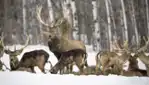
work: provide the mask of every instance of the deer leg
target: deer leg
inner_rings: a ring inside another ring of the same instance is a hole
[[[2,69],[3,64],[2,63],[0,59],[0,72]]]
[[[57,70],[61,70],[62,72],[62,70],[66,65],[66,61],[64,57],[66,56],[62,56],[60,59],[53,68],[51,68],[50,72],[53,74],[55,74],[59,71]]]
[[[96,73],[100,72],[99,71],[99,62],[100,61],[96,60],[96,66],[95,70],[96,68]]]
[[[70,64],[69,67],[69,73],[72,73],[73,68],[73,64]]]
[[[79,54],[75,56],[74,59],[75,62],[80,71],[80,74],[84,74],[84,70],[83,70],[85,65],[84,62],[83,56]]]
[[[32,73],[36,73],[34,69],[34,66],[29,67],[31,68]]]
[[[46,73],[44,67],[45,64],[39,64],[38,67],[44,74]]]
[[[73,64],[72,66],[72,64],[68,64],[66,67],[67,71],[67,73],[72,73]]]

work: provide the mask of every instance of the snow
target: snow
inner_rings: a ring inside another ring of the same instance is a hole
[[[114,75],[110,75],[106,76],[102,75],[98,76],[94,75],[83,75],[79,76],[71,74],[60,75],[58,74],[51,74],[49,73],[45,74],[41,73],[41,71],[37,68],[39,67],[35,67],[36,73],[36,74],[31,73],[23,71],[11,71],[13,72],[8,71],[0,72],[0,85],[71,85],[82,85],[84,84],[89,85],[93,84],[91,85],[148,85],[149,83],[149,78],[147,77],[139,77],[135,76],[133,77],[129,77]],[[37,49],[43,49],[49,53],[50,54],[50,58],[49,59],[52,63],[54,65],[56,64],[57,60],[53,54],[53,53],[50,52],[47,46],[39,45],[28,45],[24,50],[18,57],[20,61],[22,55],[26,52]],[[89,65],[94,65],[96,64],[95,59],[95,55],[98,53],[93,51],[91,46],[87,46],[87,50],[88,56],[87,60]],[[8,59],[9,61],[9,56],[6,54],[4,54],[1,59],[8,67],[10,67],[9,64]],[[139,60],[139,67],[142,69],[146,69],[143,63]],[[50,69],[50,65],[48,64],[47,63],[45,67],[47,70]],[[14,50],[14,46],[9,46],[7,47],[11,50]],[[16,45],[17,50],[18,49],[22,47],[21,45]],[[78,71],[78,69],[75,65],[73,70]],[[130,63],[128,62],[125,64],[127,65]],[[127,67],[123,68],[126,69],[127,69]]]

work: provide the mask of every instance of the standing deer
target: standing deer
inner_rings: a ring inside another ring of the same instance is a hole
[[[57,57],[58,61],[56,65],[49,71],[52,73],[57,73],[59,69],[60,70],[61,70],[66,66],[67,66],[72,63],[74,63],[71,61],[74,61],[80,70],[82,74],[83,72],[83,68],[86,64],[87,67],[86,54],[86,48],[84,43],[80,41],[74,40],[70,40],[67,38],[62,36],[58,36],[58,32],[57,34],[56,31],[58,27],[62,29],[62,30],[66,28],[67,30],[67,27],[60,27],[67,24],[67,20],[65,19],[64,18],[59,20],[55,23],[50,25],[45,23],[45,21],[44,23],[40,16],[41,10],[43,8],[39,7],[38,6],[37,14],[37,18],[43,25],[48,27],[49,32],[48,33],[46,32],[47,33],[49,37],[48,41],[48,45],[51,52],[53,52],[56,57]],[[65,31],[67,31],[66,29]]]
[[[28,68],[26,69],[34,73],[35,73],[34,68],[34,66],[38,66],[39,69],[44,73],[45,73],[44,67],[46,63],[47,61],[48,63],[49,55],[46,51],[42,50],[35,50],[28,52],[24,53],[24,54],[21,59],[19,63],[16,68],[16,70],[24,70],[24,68]],[[50,64],[52,65],[51,62]]]
[[[99,67],[100,69],[99,65],[102,66],[102,70],[101,68],[103,74],[107,74],[108,71],[108,73],[111,72],[114,74],[116,74],[120,75],[120,73],[123,68],[123,64],[128,60],[131,55],[131,53],[126,49],[126,45],[127,45],[125,42],[124,46],[122,46],[118,43],[116,43],[117,48],[118,46],[118,51],[116,48],[116,51],[111,51],[113,52],[107,51],[99,52],[96,56],[96,72],[98,72]],[[112,71],[109,70],[111,69]]]
[[[115,52],[106,51],[102,51],[98,53],[97,54],[95,58],[96,58],[96,74],[100,68],[101,69],[103,74],[107,74],[105,72],[106,69],[108,69],[108,64],[109,66],[110,59],[115,57],[118,56]],[[102,66],[102,68],[100,67],[98,66]]]

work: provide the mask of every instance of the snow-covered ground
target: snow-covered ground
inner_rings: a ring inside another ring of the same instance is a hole
[[[41,73],[39,69],[36,66],[35,68],[37,73],[36,74],[20,71],[11,72],[7,71],[3,72],[0,72],[0,85],[82,85],[84,84],[89,85],[93,84],[91,85],[149,85],[149,78],[147,77],[128,77],[113,75],[104,76],[102,75],[98,76],[94,75],[87,75],[89,76],[84,75],[78,76],[71,74],[62,75],[56,74],[51,74],[49,73],[45,74]],[[22,53],[22,54],[18,56],[18,57],[20,61],[22,55],[26,52],[37,49],[43,49],[49,53],[50,54],[50,58],[49,59],[52,63],[54,65],[56,64],[57,60],[53,54],[49,51],[48,47],[40,45],[35,45],[37,46],[30,45],[32,46],[27,46]],[[89,65],[94,65],[96,64],[95,59],[96,52],[93,51],[91,47],[92,46],[87,46],[87,50],[88,56],[87,60]],[[9,61],[9,56],[6,54],[5,53],[1,59],[8,67],[10,67],[9,64],[8,59]],[[139,67],[142,69],[146,69],[144,65],[140,60],[139,62]],[[48,63],[45,67],[46,69],[50,69],[50,65]],[[11,50],[14,50],[14,46],[9,46],[10,51]],[[17,45],[16,48],[18,49],[22,47],[23,46]],[[76,71],[79,69],[75,66],[74,65],[74,70]],[[128,61],[126,64],[128,65]],[[128,68],[123,68],[126,69]]]

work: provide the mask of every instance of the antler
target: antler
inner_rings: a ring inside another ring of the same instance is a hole
[[[130,52],[128,42],[128,40],[126,40],[125,42],[124,40],[123,48],[128,54]]]
[[[2,33],[1,37],[1,41],[0,39],[2,47],[4,48],[5,47],[4,44],[4,33]]]
[[[41,15],[42,6],[37,6],[37,8],[36,12],[38,21],[39,21],[44,25],[51,28],[55,28],[59,26],[64,22],[64,18],[63,17],[57,20],[55,20],[55,24],[53,21],[52,24],[48,24],[44,22],[41,18],[40,13]]]
[[[128,41],[124,41],[124,44],[122,46],[120,43],[120,39],[117,39],[114,43],[115,49],[119,51],[123,51],[129,53],[128,45]]]
[[[25,47],[20,48],[22,49],[17,50],[16,51],[16,46],[14,51],[8,50],[10,49],[5,49],[4,51],[5,53],[11,55],[9,56],[14,56],[21,55],[19,54],[23,52],[21,51],[23,51],[26,46],[27,48],[30,38],[28,34],[26,42],[24,46]]]
[[[46,26],[50,26],[50,25],[46,23],[42,20],[40,16],[42,8],[42,6],[37,6],[36,12],[38,21],[44,25]]]
[[[146,50],[149,43],[149,36],[147,41],[144,39],[146,42],[146,44],[138,50],[137,51],[137,52],[141,52]]]
[[[118,39],[114,41],[113,45],[115,48],[115,50],[122,50],[122,47],[120,43],[119,39]]]

